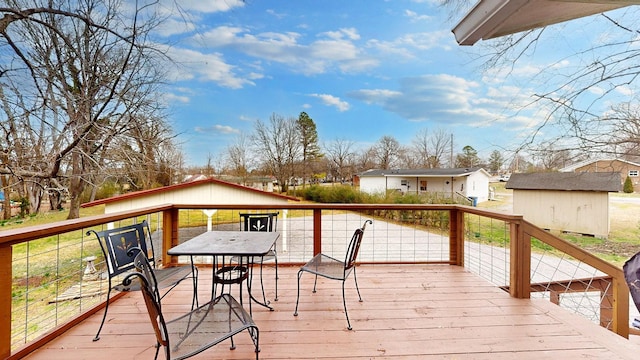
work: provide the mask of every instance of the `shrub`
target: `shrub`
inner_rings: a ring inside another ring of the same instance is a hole
[[[632,181],[630,177],[628,176],[627,176],[624,183],[623,188],[623,192],[626,193],[633,193],[634,191],[634,189]]]

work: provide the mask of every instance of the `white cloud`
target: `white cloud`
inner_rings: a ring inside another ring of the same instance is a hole
[[[236,8],[245,7],[245,1],[239,0],[180,0],[179,3],[180,9],[184,14],[193,11],[207,13],[225,12]],[[164,0],[163,3],[167,7],[173,8],[175,0]]]
[[[266,61],[284,64],[290,67],[293,72],[303,73],[308,75],[325,73],[331,68],[337,68],[344,72],[359,72],[370,69],[378,65],[378,61],[369,56],[353,42],[359,39],[357,31],[351,28],[344,28],[337,31],[325,32],[318,35],[318,39],[309,43],[301,43],[302,35],[295,32],[274,32],[252,33],[249,29],[227,26],[221,26],[208,31],[193,41],[193,45],[205,44],[209,47],[231,49],[252,57]]]
[[[366,46],[373,48],[386,55],[397,56],[401,56],[408,59],[414,59],[419,56],[416,52],[422,53],[429,50],[438,49],[450,50],[450,31],[442,31],[415,33],[410,33],[396,38],[390,41],[385,41],[374,39],[368,41]]]
[[[224,134],[239,134],[240,132],[240,130],[236,128],[234,128],[230,126],[218,125],[214,125],[213,129],[217,132]]]
[[[451,125],[456,124],[462,124],[477,127],[485,127],[497,122],[503,122],[507,120],[505,111],[514,99],[509,97],[511,93],[518,90],[514,88],[495,89],[489,94],[485,92],[478,82],[447,74],[425,75],[400,79],[399,90],[383,89],[363,89],[351,92],[347,95],[371,105],[377,105],[390,112],[412,121],[426,121]],[[521,127],[528,123],[532,120],[523,113],[517,124],[510,118],[513,127]],[[519,96],[514,100],[523,101]]]
[[[277,18],[278,19],[282,19],[286,17],[286,14],[282,13],[279,13],[272,9],[267,9],[266,12],[271,15]]]
[[[341,112],[343,112],[349,110],[350,106],[346,101],[342,101],[339,97],[336,97],[332,95],[326,94],[310,94],[310,96],[318,98],[323,102],[323,104],[330,106],[334,106]]]
[[[176,102],[185,104],[190,102],[190,97],[183,95],[179,95],[172,93],[169,92],[164,94],[164,100],[167,104]]]
[[[175,68],[170,77],[175,81],[183,81],[196,79],[202,81],[212,81],[223,87],[238,89],[246,85],[255,85],[251,80],[261,78],[261,74],[255,73],[250,73],[244,78],[236,74],[236,67],[225,62],[221,54],[216,53],[212,54],[204,54],[193,50],[173,48],[171,51],[172,58],[179,62],[180,68]]]
[[[161,36],[167,37],[178,34],[183,34],[191,32],[195,30],[197,26],[194,22],[181,18],[168,18],[161,22],[156,30]]]
[[[432,18],[431,16],[427,15],[420,15],[413,11],[409,10],[405,10],[405,13],[404,11],[405,16],[409,18],[413,21],[420,21],[431,20]]]
[[[217,124],[210,127],[196,127],[194,128],[195,132],[205,134],[209,133],[232,134],[238,134],[241,132],[239,129],[231,127],[232,126],[220,125]]]

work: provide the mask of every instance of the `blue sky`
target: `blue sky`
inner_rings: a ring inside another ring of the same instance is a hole
[[[480,72],[482,46],[458,47],[451,30],[454,24],[446,11],[430,0],[396,1],[360,0],[286,1],[191,0],[179,2],[183,9],[182,17],[169,17],[161,29],[162,40],[172,42],[171,55],[180,63],[176,69],[169,69],[172,81],[167,88],[167,101],[170,111],[170,120],[185,153],[187,165],[204,165],[209,154],[215,159],[223,155],[226,148],[240,134],[250,134],[257,119],[266,122],[273,113],[286,117],[296,117],[304,110],[315,121],[321,143],[341,139],[353,140],[359,149],[369,147],[383,136],[391,135],[407,146],[418,131],[442,129],[454,135],[454,152],[460,152],[465,145],[472,145],[485,159],[493,149],[515,147],[541,120],[549,109],[539,108],[517,111],[542,85],[549,86],[548,79],[535,77],[541,68],[576,66],[569,60],[558,60],[558,55],[575,48],[579,44],[559,38],[513,67],[497,68],[487,72]],[[554,27],[566,33],[575,33],[577,41],[590,41],[592,34],[580,34],[598,20],[589,18]],[[548,52],[557,56],[551,61]]]

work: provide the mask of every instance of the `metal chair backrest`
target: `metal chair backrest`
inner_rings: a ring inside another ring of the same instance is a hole
[[[155,255],[151,241],[150,232],[148,224],[146,220],[139,223],[114,229],[110,229],[98,232],[91,230],[98,238],[108,266],[110,276],[116,276],[134,269],[134,257],[129,254],[130,249],[136,248],[146,255],[150,263],[155,265]]]
[[[168,346],[168,333],[165,320],[162,313],[160,298],[157,282],[152,266],[146,256],[142,251],[137,251],[137,255],[135,255],[133,263],[138,272],[130,273],[123,281],[123,285],[130,286],[136,276],[141,283],[140,286],[151,323],[158,343],[165,347]],[[128,252],[133,255],[136,251],[133,249]]]
[[[246,231],[257,231],[268,232],[277,231],[277,217],[279,214],[279,212],[272,212],[270,213],[240,213],[241,223],[241,230]]]
[[[356,259],[360,248],[365,228],[367,223],[373,224],[371,220],[366,220],[361,228],[357,228],[354,232],[350,241],[345,258],[344,264],[345,268],[345,272],[355,266]]]

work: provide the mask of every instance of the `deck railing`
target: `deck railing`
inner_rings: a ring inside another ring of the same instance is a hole
[[[105,266],[96,238],[86,235],[87,230],[123,225],[147,219],[151,225],[156,251],[162,253],[164,267],[186,260],[165,255],[168,249],[208,229],[230,230],[239,228],[239,211],[280,210],[278,229],[281,233],[278,245],[279,264],[297,264],[305,261],[319,251],[341,257],[354,229],[366,219],[374,219],[374,225],[367,228],[359,259],[362,263],[419,263],[461,265],[518,298],[541,297],[589,318],[624,337],[629,335],[629,295],[621,269],[523,220],[521,216],[501,213],[460,205],[409,205],[299,204],[277,205],[212,205],[169,204],[132,211],[110,214],[0,232],[0,358],[19,358],[103,308],[107,283],[100,272]],[[89,265],[99,270],[93,274]],[[197,260],[204,264],[207,258]]]

